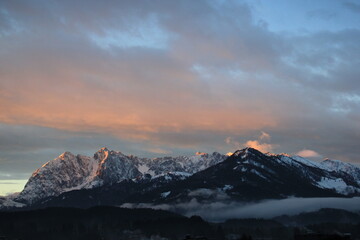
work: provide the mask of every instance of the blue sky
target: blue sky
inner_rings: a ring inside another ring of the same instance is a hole
[[[248,4],[252,6],[252,11],[254,15],[255,21],[264,21],[268,26],[269,30],[277,32],[288,32],[294,34],[301,34],[312,33],[320,31],[339,31],[350,28],[354,28],[358,29],[360,25],[360,16],[359,1],[323,0],[319,0],[313,1],[309,0],[299,1],[292,1],[278,0],[270,1],[260,0],[256,1],[247,1]]]

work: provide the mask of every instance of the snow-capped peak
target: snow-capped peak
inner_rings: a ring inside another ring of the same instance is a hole
[[[349,169],[350,168],[357,168],[356,166],[349,163],[343,162],[339,160],[334,160],[326,158],[320,163],[325,166],[326,166],[331,169],[336,171]]]
[[[305,179],[307,179],[311,184],[324,189],[330,189],[344,195],[351,194],[360,193],[360,169],[354,165],[335,160],[326,160],[320,163],[312,160],[295,155],[266,153],[263,155],[254,149],[246,148],[235,152],[233,156],[239,157],[244,160],[237,160],[238,165],[234,167],[234,170],[249,171],[254,171],[257,169],[268,173],[272,173],[271,168],[278,168],[278,164],[280,164],[291,171],[296,172]],[[259,173],[257,175],[262,176]]]
[[[335,171],[333,172],[342,173],[340,172],[346,173],[350,175],[360,184],[360,167],[357,166],[350,163],[343,162],[338,160],[325,159],[325,160],[319,163],[330,171]]]
[[[80,189],[97,187],[106,184],[113,184],[128,179],[132,179],[140,177],[148,173],[153,177],[171,172],[184,172],[183,176],[186,177],[194,173],[225,160],[226,156],[215,152],[212,154],[197,154],[193,156],[165,157],[152,159],[146,158],[139,158],[133,155],[128,156],[118,151],[109,150],[108,148],[104,147],[100,149],[91,157],[79,155],[76,156],[70,152],[64,152],[56,158],[46,163],[34,172],[28,181],[24,189],[15,200],[22,203],[32,203],[50,196],[55,196],[67,191]]]
[[[238,157],[239,156],[244,159],[245,158],[252,155],[260,155],[264,153],[262,153],[258,150],[254,148],[248,147],[245,148],[240,150],[235,151],[232,156]]]

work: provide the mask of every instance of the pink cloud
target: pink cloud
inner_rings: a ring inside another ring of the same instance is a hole
[[[305,150],[302,150],[296,153],[296,155],[307,158],[310,157],[321,157],[321,155],[315,151],[307,149],[303,149]]]

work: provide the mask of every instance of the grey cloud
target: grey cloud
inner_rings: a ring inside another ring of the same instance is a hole
[[[295,37],[288,40],[292,42],[292,53],[284,58],[285,63],[291,64],[285,72],[288,72],[289,81],[291,79],[296,81],[307,88],[325,89],[330,91],[334,94],[344,92],[359,92],[360,86],[354,77],[358,74],[358,70],[355,66],[359,64],[357,56],[359,55],[360,51],[359,47],[357,43],[360,39],[360,31],[357,29],[352,29],[335,32],[323,32],[312,34],[302,37]],[[294,79],[289,76],[296,76]]]
[[[100,147],[105,146],[132,154],[146,155],[146,149],[154,145],[165,148],[175,154],[189,154],[195,151],[235,151],[224,144],[224,139],[230,136],[240,142],[252,139],[262,131],[270,132],[272,143],[279,146],[276,151],[294,153],[305,148],[315,150],[326,157],[358,162],[360,151],[357,146],[360,136],[353,130],[359,128],[359,110],[357,102],[338,99],[347,94],[359,95],[359,52],[360,33],[358,29],[347,29],[342,31],[310,33],[301,36],[270,32],[264,24],[255,24],[250,6],[233,2],[183,1],[179,2],[165,1],[26,1],[22,2],[2,1],[0,5],[9,15],[1,14],[0,29],[9,33],[1,37],[0,64],[0,99],[26,110],[37,104],[36,110],[54,109],[53,118],[37,116],[35,111],[23,116],[10,116],[3,121],[27,127],[12,127],[8,125],[1,127],[0,141],[2,169],[11,172],[31,172],[43,162],[52,159],[65,150],[90,155]],[[124,48],[113,46],[106,51],[91,40],[91,34],[105,36],[108,30],[129,31],[132,26],[148,16],[155,16],[160,27],[169,37],[166,50],[141,47]],[[140,111],[139,121],[150,123],[144,139],[128,139],[131,134],[142,134],[145,130],[138,125],[108,123],[104,125],[88,122],[89,118],[111,112],[104,118],[116,120],[127,114],[131,117]],[[192,70],[195,64],[202,67],[209,77],[205,78]],[[333,112],[334,105],[347,109],[347,113]],[[21,31],[15,32],[10,20],[16,21]],[[37,99],[30,103],[29,93],[36,93]],[[56,112],[64,113],[66,119],[56,119]],[[83,110],[83,114],[72,120],[73,115]],[[64,125],[65,130],[59,129],[59,125]],[[43,128],[28,125],[47,126]]]
[[[55,158],[65,151],[69,151],[75,154],[81,154],[91,156],[102,147],[107,147],[114,150],[121,151],[125,154],[131,154],[143,157],[156,157],[160,155],[159,153],[152,153],[147,150],[152,146],[146,143],[125,141],[114,137],[93,132],[75,132],[58,130],[50,128],[31,126],[16,126],[0,124],[0,179],[28,179],[33,171],[40,167],[45,163]],[[167,148],[171,153],[173,148]]]
[[[360,13],[360,4],[354,2],[348,1],[347,1],[342,4],[348,9],[356,13]]]

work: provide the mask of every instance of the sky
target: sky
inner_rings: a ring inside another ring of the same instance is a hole
[[[315,159],[329,158],[360,164],[360,2],[353,0],[288,1],[284,0],[194,1],[145,1],[108,1],[0,0],[0,195],[20,190],[33,171],[65,151],[89,155],[104,147],[143,157],[190,155],[198,151],[227,153],[248,146],[267,152],[296,154]]]

